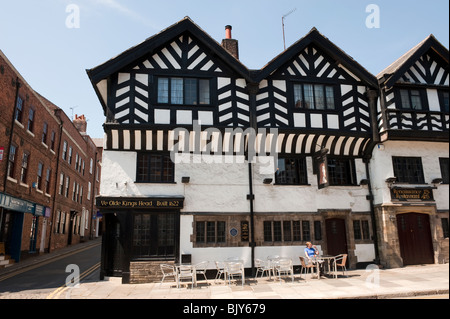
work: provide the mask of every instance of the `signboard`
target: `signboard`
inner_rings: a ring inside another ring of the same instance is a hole
[[[0,206],[10,210],[18,211],[20,212],[34,214],[35,210],[35,204],[32,203],[27,201],[23,200],[4,194],[0,194]]]
[[[241,241],[246,242],[250,241],[249,240],[249,222],[247,221],[241,221]]]
[[[183,208],[184,202],[184,198],[118,198],[104,198],[100,197],[96,199],[96,205],[98,208],[109,209],[156,209],[160,208],[165,209],[171,208],[175,209],[179,209]]]
[[[318,184],[318,189],[322,189],[329,186],[328,165],[327,159],[328,149],[324,148],[318,152],[313,155],[315,174],[317,174]]]
[[[391,196],[392,200],[407,201],[434,201],[433,192],[432,193],[432,188],[400,188],[395,187],[391,188]]]

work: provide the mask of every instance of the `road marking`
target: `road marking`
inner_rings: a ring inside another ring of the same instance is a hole
[[[91,245],[85,248],[68,253],[54,258],[49,259],[49,260],[38,263],[37,264],[26,267],[13,272],[2,277],[0,277],[0,282],[18,275],[31,270],[35,269],[53,262],[67,257],[75,254],[98,246],[102,244],[100,243],[96,243],[98,244]]]
[[[71,287],[67,287],[66,284],[65,284],[58,288],[49,295],[48,295],[46,299],[59,299],[59,297],[62,293],[68,289],[73,288]],[[91,267],[87,270],[80,274],[79,279],[76,281],[80,282],[89,275],[95,271],[100,267],[100,262]]]

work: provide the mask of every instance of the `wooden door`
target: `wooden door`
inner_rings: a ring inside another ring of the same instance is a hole
[[[326,222],[327,249],[327,254],[330,255],[348,254],[347,247],[346,231],[345,220],[343,219],[333,218],[335,219],[327,219]]]
[[[431,264],[434,264],[434,253],[432,243],[430,224],[429,215],[425,214],[411,213],[403,214],[397,215],[397,225],[401,255],[404,265]]]

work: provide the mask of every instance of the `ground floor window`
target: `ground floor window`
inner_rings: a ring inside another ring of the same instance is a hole
[[[211,244],[222,243],[226,243],[226,221],[200,221],[196,223],[196,243]]]
[[[173,213],[156,213],[152,214],[135,214],[133,217],[133,258],[147,258],[170,257],[175,257],[175,240],[176,234],[175,230],[176,220],[176,215]]]
[[[312,240],[312,233],[311,222],[306,220],[299,220],[269,221],[267,220],[263,222],[264,243],[274,243],[281,242],[285,243],[300,242],[304,242]],[[321,229],[321,221],[314,221],[313,228],[314,226],[314,236],[315,240],[322,240]]]

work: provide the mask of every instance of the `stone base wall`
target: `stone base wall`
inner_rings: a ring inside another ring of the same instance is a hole
[[[163,276],[162,272],[160,268],[160,264],[168,264],[172,265],[175,263],[172,261],[144,261],[140,262],[130,262],[130,284],[149,283],[155,282],[159,282],[162,280]]]

